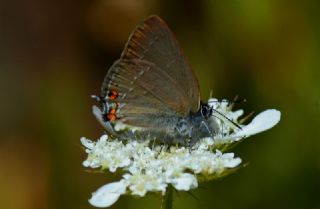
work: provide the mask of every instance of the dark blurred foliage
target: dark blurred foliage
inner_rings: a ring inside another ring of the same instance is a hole
[[[92,100],[90,94],[97,94],[104,76],[112,62],[118,58],[132,28],[141,20],[151,14],[158,14],[164,19],[175,33],[199,79],[203,99],[208,98],[211,88],[215,97],[232,99],[236,93],[249,102],[237,105],[249,112],[253,110],[257,113],[267,108],[276,108],[282,111],[282,121],[272,130],[250,138],[234,150],[249,166],[222,180],[204,184],[193,192],[195,198],[185,193],[176,194],[174,208],[217,208],[221,209],[286,208],[320,208],[320,130],[320,32],[319,1],[277,0],[229,0],[225,1],[209,0],[198,1],[116,0],[69,1],[37,0],[2,0],[0,4],[0,114],[0,209],[35,209],[92,208],[86,201],[99,186],[119,178],[115,175],[87,172],[81,164],[86,155],[80,145],[79,138],[85,136],[95,139],[104,132],[91,113]],[[161,196],[151,195],[145,198],[122,197],[112,208],[160,208]]]

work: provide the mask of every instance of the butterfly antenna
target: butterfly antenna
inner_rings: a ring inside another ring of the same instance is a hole
[[[213,111],[226,120],[232,124],[239,129],[242,130],[242,128],[236,123],[230,119],[220,112],[214,109],[211,110]]]

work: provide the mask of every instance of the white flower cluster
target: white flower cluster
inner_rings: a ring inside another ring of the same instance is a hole
[[[151,147],[149,141],[145,141],[129,140],[124,142],[113,139],[109,139],[107,135],[103,135],[100,139],[95,142],[85,138],[81,138],[81,142],[86,149],[88,157],[83,163],[85,167],[106,169],[110,172],[114,172],[120,169],[124,172],[120,181],[107,184],[97,190],[89,201],[93,206],[100,207],[108,207],[118,200],[121,195],[128,194],[143,196],[148,192],[160,192],[164,195],[169,184],[173,186],[176,190],[188,191],[197,187],[200,179],[210,179],[222,176],[238,166],[241,162],[240,158],[234,156],[234,153],[223,153],[217,149],[217,145],[228,144],[265,130],[269,129],[279,122],[280,118],[280,112],[276,110],[266,110],[255,117],[250,124],[237,128],[231,123],[223,122],[224,119],[216,115],[212,116],[219,128],[217,138],[206,138],[202,139],[194,146],[192,151],[184,147],[165,147],[162,145],[155,145]],[[214,99],[210,99],[208,104],[231,121],[237,123],[239,117],[243,114],[242,110],[232,112],[226,101],[219,102]]]

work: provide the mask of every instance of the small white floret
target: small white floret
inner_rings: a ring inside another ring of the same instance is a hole
[[[115,203],[118,199],[119,199],[120,195],[124,194],[126,190],[126,185],[121,181],[117,182],[115,182],[107,184],[101,187],[95,192],[92,195],[91,199],[89,199],[89,203],[94,206],[102,208],[103,207],[108,207]]]
[[[178,190],[183,191],[188,191],[194,188],[196,188],[198,187],[198,183],[196,177],[193,175],[188,173],[184,173],[177,177],[171,180],[172,185]]]

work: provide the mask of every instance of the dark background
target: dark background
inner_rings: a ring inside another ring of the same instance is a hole
[[[0,200],[0,209],[76,209],[93,208],[86,202],[92,192],[104,184],[119,179],[116,175],[87,172],[81,164],[86,157],[79,141],[82,135],[96,140],[104,131],[91,114],[91,106],[94,102],[89,95],[99,93],[100,85],[108,68],[119,56],[132,28],[141,20],[151,14],[158,14],[165,20],[176,35],[199,79],[203,99],[207,99],[212,88],[214,97],[231,99],[237,94],[249,101],[237,106],[249,112],[253,110],[257,113],[268,108],[276,108],[282,111],[282,118],[279,124],[271,130],[248,139],[234,150],[249,166],[222,180],[206,183],[193,192],[198,200],[185,193],[176,194],[174,208],[251,209],[320,208],[320,130],[320,34],[319,1],[259,0],[228,0],[224,1],[210,0],[197,1],[123,0],[60,1],[48,0],[1,0],[0,5]],[[161,195],[150,195],[144,198],[123,197],[111,208],[160,208]]]

